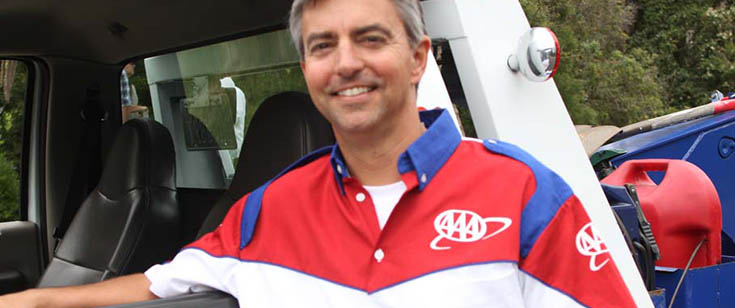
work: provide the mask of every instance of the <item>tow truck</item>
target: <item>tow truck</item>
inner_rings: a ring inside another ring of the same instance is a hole
[[[19,63],[27,69],[23,127],[21,179],[21,220],[0,223],[0,292],[18,291],[30,287],[79,283],[74,262],[63,256],[90,253],[124,255],[131,245],[118,243],[132,227],[128,220],[117,229],[98,215],[91,220],[123,234],[107,243],[69,239],[68,221],[75,218],[75,209],[101,181],[124,181],[135,163],[123,160],[122,167],[109,162],[115,153],[132,147],[114,140],[122,130],[120,71],[128,62],[137,63],[138,77],[145,75],[143,84],[136,83],[138,103],[148,109],[135,117],[150,118],[163,126],[172,136],[175,174],[169,174],[176,201],[176,226],[168,241],[178,247],[198,237],[210,216],[225,215],[215,212],[218,203],[232,202],[243,193],[241,183],[259,181],[244,165],[243,153],[278,145],[267,139],[248,138],[262,103],[274,97],[302,97],[306,91],[296,52],[285,29],[290,0],[259,1],[166,2],[133,0],[118,2],[79,0],[64,1],[33,0],[0,4],[0,59]],[[419,87],[419,106],[426,109],[445,108],[451,112],[460,131],[472,137],[501,139],[521,146],[566,180],[583,203],[594,224],[584,254],[614,259],[638,307],[669,304],[661,289],[649,294],[601,184],[552,79],[562,50],[552,32],[545,28],[531,28],[518,1],[456,0],[426,0],[421,2],[434,51]],[[238,307],[235,298],[219,292],[203,292],[118,307]],[[630,146],[622,157],[613,144],[596,152],[600,166],[616,167],[637,154]],[[84,267],[99,280],[127,273],[109,261]],[[702,307],[693,302],[679,300],[675,307]],[[267,152],[255,164],[268,165]],[[725,290],[725,282],[709,291]],[[156,207],[155,199],[145,205]],[[55,265],[62,261],[72,265]]]

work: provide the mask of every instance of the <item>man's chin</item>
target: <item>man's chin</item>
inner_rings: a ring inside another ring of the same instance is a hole
[[[337,134],[341,134],[358,135],[374,133],[377,127],[378,121],[374,119],[341,119],[332,124]]]

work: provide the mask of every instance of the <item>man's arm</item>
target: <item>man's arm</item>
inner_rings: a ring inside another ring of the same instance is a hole
[[[30,289],[22,292],[0,296],[0,308],[13,307],[17,308],[68,307],[97,307],[149,300],[158,298],[149,291],[150,281],[142,274],[132,274],[88,285],[54,288]]]
[[[130,114],[137,112],[144,112],[148,110],[149,109],[145,106],[135,105],[129,105],[125,106],[122,106],[122,123],[123,123],[127,122],[130,118]]]
[[[635,307],[635,304],[606,246],[592,225],[590,220],[576,196],[571,196],[556,212],[548,211],[550,219],[543,228],[539,228],[539,233],[525,256],[518,264],[523,272],[522,281],[524,300],[532,307],[552,306],[557,307]]]

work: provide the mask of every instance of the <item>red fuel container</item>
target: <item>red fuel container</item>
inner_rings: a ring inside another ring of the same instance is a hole
[[[627,183],[635,185],[643,212],[651,225],[652,231],[660,249],[661,259],[656,262],[657,266],[684,268],[696,246],[704,238],[704,243],[693,260],[692,267],[702,267],[721,263],[721,235],[722,223],[721,204],[714,185],[705,173],[695,165],[683,160],[652,159],[625,161],[618,169],[600,182],[605,184],[622,186]],[[665,171],[663,179],[658,185],[647,175],[649,171]]]

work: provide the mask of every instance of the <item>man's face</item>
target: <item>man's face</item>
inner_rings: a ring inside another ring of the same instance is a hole
[[[317,108],[332,124],[336,133],[363,133],[379,127],[391,127],[391,121],[401,121],[407,111],[415,114],[415,87],[424,71],[426,56],[430,44],[426,38],[416,49],[410,47],[404,27],[391,0],[322,0],[305,6],[303,13],[302,32],[305,54],[302,67],[310,94]]]

